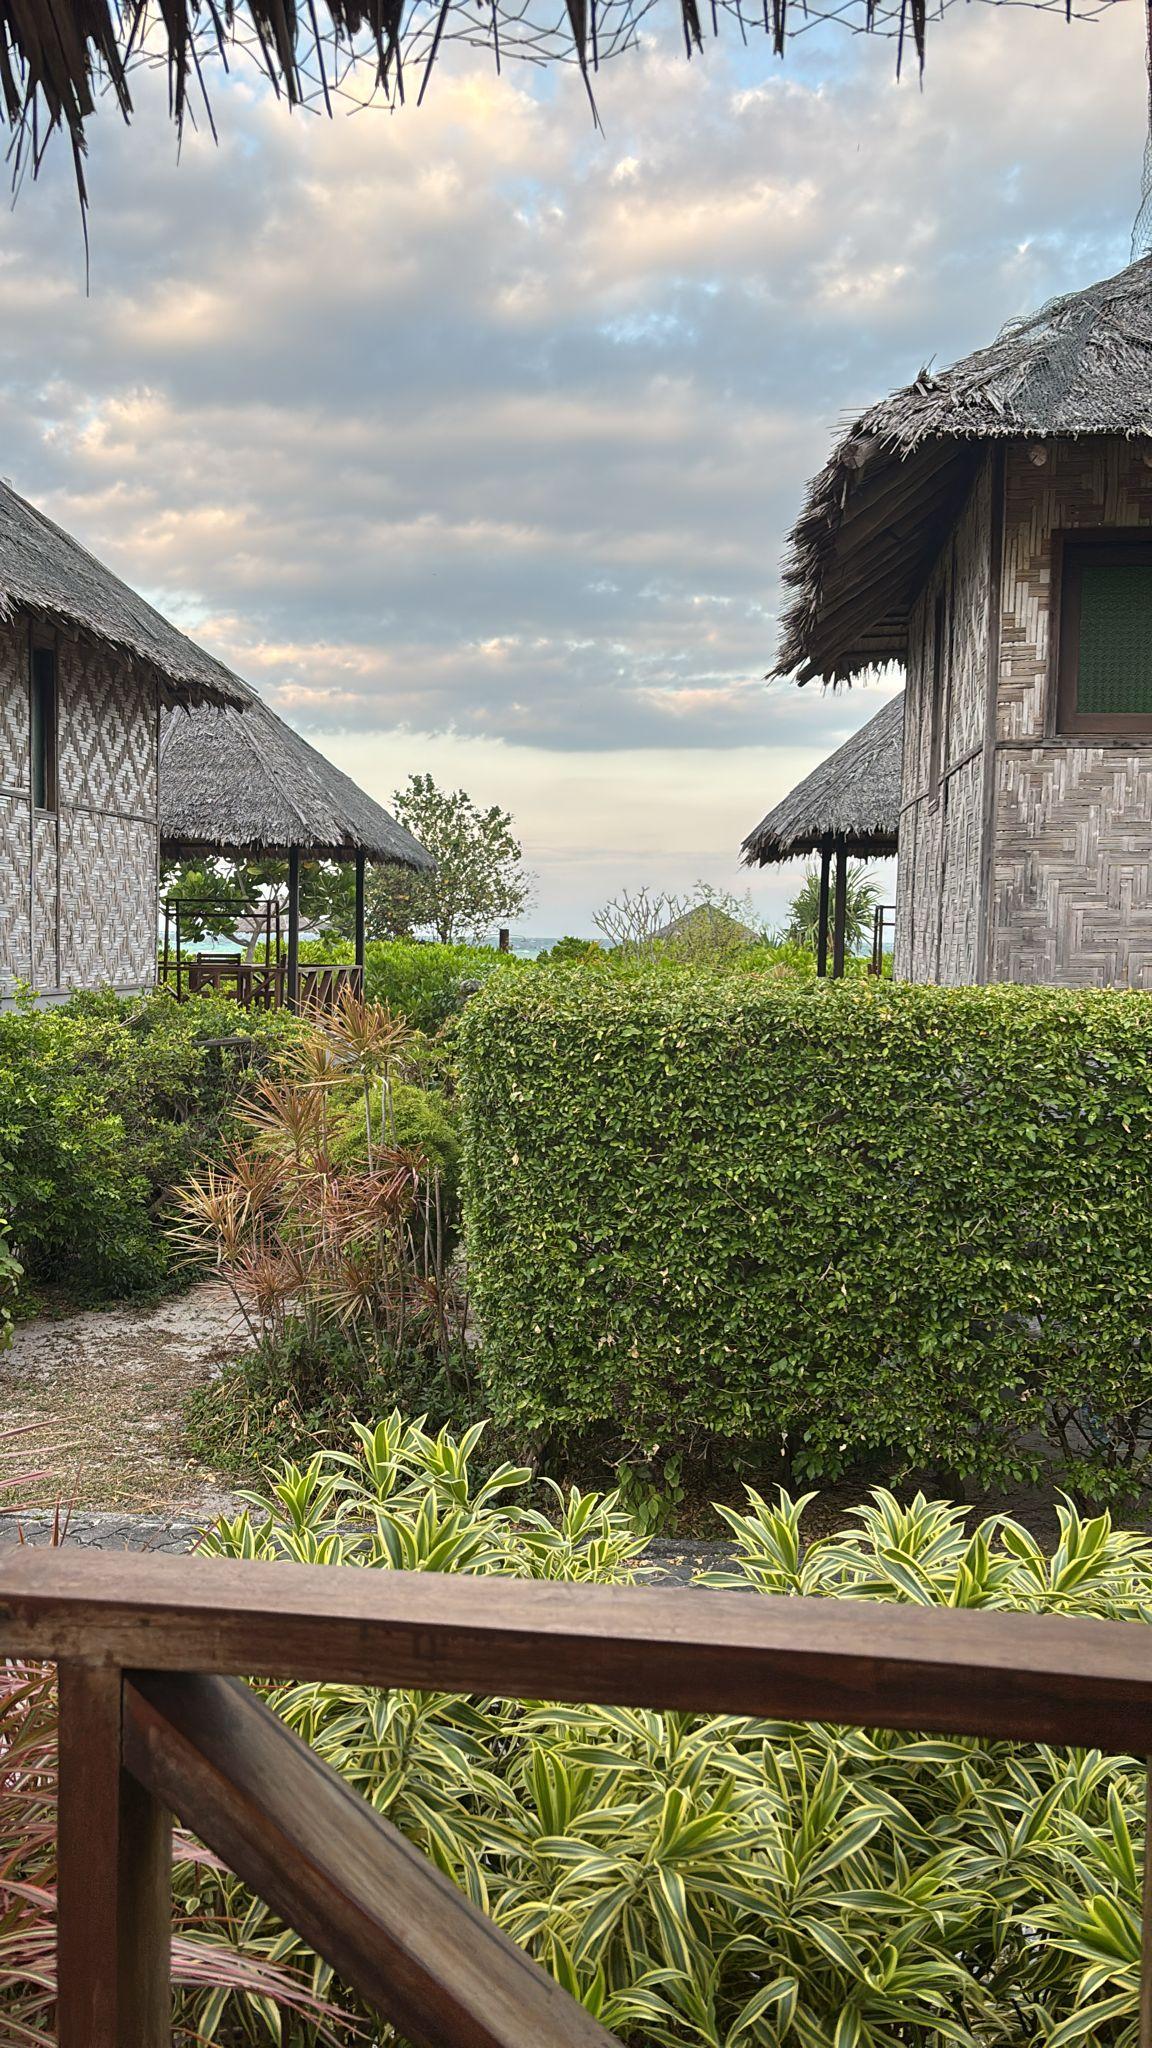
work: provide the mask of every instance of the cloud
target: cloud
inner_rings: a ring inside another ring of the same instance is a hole
[[[450,736],[480,748],[501,743],[564,791],[563,755],[636,754],[633,786],[656,789],[676,754],[743,764],[747,799],[724,815],[725,860],[766,805],[764,762],[814,759],[874,706],[763,687],[774,651],[783,537],[838,420],[921,367],[987,341],[1005,318],[1123,263],[1144,141],[1143,10],[1116,7],[1096,26],[1015,10],[958,8],[933,28],[926,79],[893,80],[893,48],[822,29],[795,43],[786,65],[727,42],[688,67],[670,45],[616,60],[597,87],[606,140],[592,131],[579,80],[453,55],[422,108],[325,120],[288,113],[244,76],[216,86],[221,145],[193,134],[177,165],[159,78],[145,82],[131,132],[104,113],[92,130],[93,292],[85,298],[79,219],[62,152],[6,220],[0,239],[2,471],[315,734],[348,734],[355,759],[372,735]]]

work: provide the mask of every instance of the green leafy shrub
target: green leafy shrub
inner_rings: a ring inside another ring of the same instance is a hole
[[[462,943],[446,944],[408,940],[368,942],[365,957],[365,994],[368,1000],[385,1004],[403,1017],[414,1029],[431,1034],[460,1012],[469,996],[494,973],[523,969],[528,962],[496,948]],[[349,943],[325,937],[301,943],[300,960],[307,962],[351,963],[355,952]]]
[[[1144,1761],[1025,1745],[582,1705],[555,1705],[295,1682],[267,1688],[274,1708],[454,1881],[625,2040],[641,2048],[973,2048],[1016,2043],[1136,2048]],[[358,1431],[352,1451],[282,1470],[206,1543],[216,1555],[620,1584],[644,1575],[643,1542],[616,1497],[555,1490],[551,1519],[522,1505],[528,1472],[507,1466],[478,1476],[478,1429],[457,1440],[395,1416]],[[1019,1524],[995,1517],[967,1536],[962,1509],[917,1497],[907,1509],[878,1492],[845,1532],[805,1545],[801,1502],[754,1495],[727,1519],[737,1547],[731,1566],[706,1582],[762,1592],[1147,1619],[1152,1601],[1152,1543],[1064,1510],[1058,1548],[1048,1556]],[[298,1943],[224,1875],[213,1903],[309,1973]],[[321,1971],[314,1986],[355,2011],[355,2001]]]
[[[178,1005],[166,994],[130,1001],[107,995],[81,996],[56,1009],[14,1009],[0,1014],[0,1211],[9,1216],[13,1244],[32,1282],[62,1283],[79,1295],[94,1298],[154,1290],[172,1282],[175,1270],[172,1248],[161,1221],[168,1190],[203,1152],[219,1151],[232,1132],[235,1103],[252,1055],[268,1056],[300,1031],[295,1020],[282,1014],[247,1014],[223,998]],[[211,1047],[206,1038],[248,1039],[247,1047]]]
[[[599,941],[567,935],[558,940],[552,947],[537,954],[536,965],[585,965],[601,963],[608,957],[603,946]]]
[[[964,990],[650,974],[615,977],[556,971],[491,983],[460,1023],[467,1240],[488,1397],[498,1422],[558,1458],[599,1438],[607,1458],[725,1446],[763,1464],[783,1454],[802,1476],[834,1476],[868,1453],[898,1468],[945,1470],[993,1484],[1035,1471],[1021,1438],[1041,1429],[1071,1482],[1105,1496],[1137,1483],[1152,1443],[1152,1004],[1144,995],[995,987]]]
[[[13,1255],[9,1246],[7,1226],[0,1217],[0,1351],[4,1350],[11,1342],[12,1324],[11,1303],[16,1294],[23,1270],[19,1262]]]

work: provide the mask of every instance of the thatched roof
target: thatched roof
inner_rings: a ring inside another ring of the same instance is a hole
[[[169,855],[208,853],[234,857],[284,855],[294,846],[313,858],[348,859],[362,850],[372,862],[389,862],[416,869],[432,869],[434,860],[404,827],[256,697],[244,713],[207,707],[166,712],[161,730],[159,808],[161,845]]]
[[[743,843],[742,854],[745,865],[763,865],[814,852],[827,840],[842,841],[850,854],[863,858],[896,854],[901,790],[904,694],[898,694],[773,808]]]
[[[693,0],[514,0],[322,0],[118,0],[0,0],[0,119],[12,129],[16,170],[24,159],[34,170],[53,127],[70,136],[79,181],[86,125],[100,99],[127,119],[132,113],[131,72],[135,65],[167,61],[171,113],[180,130],[195,100],[211,126],[210,81],[246,53],[290,104],[303,102],[333,111],[378,95],[389,103],[421,95],[437,58],[452,41],[484,45],[497,63],[516,54],[535,62],[576,62],[587,79],[606,59],[637,44],[642,25],[659,4],[678,20],[688,56],[724,23],[743,37],[765,31],[778,55],[792,37],[824,19],[894,39],[897,70],[906,51],[923,61],[929,0],[713,0],[710,9]],[[1091,18],[1120,0],[1029,0],[1036,7]],[[935,0],[934,17],[956,0]]]
[[[1059,300],[1004,329],[996,342],[940,372],[928,371],[857,419],[811,486],[792,538],[784,577],[799,593],[787,611],[776,674],[843,681],[868,666],[906,657],[909,607],[969,488],[986,444],[1007,439],[1152,434],[1152,257],[1145,257],[1116,276]]]
[[[0,484],[0,619],[11,619],[21,607],[106,644],[157,674],[168,701],[246,704],[252,695],[249,686],[200,648],[72,538],[6,484]]]

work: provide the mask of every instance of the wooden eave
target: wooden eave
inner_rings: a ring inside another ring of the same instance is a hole
[[[885,450],[874,456],[857,479],[846,469],[843,511],[826,544],[806,634],[805,660],[798,673],[801,684],[817,678],[844,679],[863,668],[906,658],[909,614],[926,578],[957,517],[983,453],[979,443],[931,441],[907,457]]]

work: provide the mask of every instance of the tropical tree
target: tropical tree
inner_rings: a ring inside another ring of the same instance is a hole
[[[870,937],[874,911],[879,899],[879,891],[862,863],[849,864],[847,875],[845,932],[847,949],[851,952],[858,951]],[[819,869],[813,868],[806,872],[802,885],[790,904],[788,920],[783,935],[786,940],[815,952],[818,943],[820,880]]]
[[[181,941],[191,945],[200,944],[206,936],[233,929],[253,950],[264,927],[260,916],[250,914],[270,896],[279,895],[286,915],[288,863],[283,859],[233,861],[219,858],[198,862],[174,862],[161,872],[161,899],[181,902]],[[301,920],[306,929],[351,939],[354,929],[354,873],[351,865],[303,859],[300,870]]]
[[[415,873],[390,866],[376,870],[369,886],[367,905],[369,935],[383,937],[403,936],[421,928],[430,928],[442,943],[481,938],[494,927],[518,918],[532,901],[534,879],[523,865],[522,851],[509,813],[494,805],[483,811],[465,791],[442,791],[430,775],[413,775],[393,800],[395,814],[434,857],[435,871]]]

